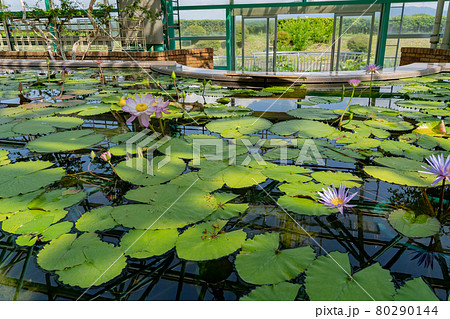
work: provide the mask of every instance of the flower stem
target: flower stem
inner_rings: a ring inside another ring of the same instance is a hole
[[[370,106],[370,102],[372,97],[372,90],[373,78],[373,74],[375,73],[371,72],[370,84],[369,95],[369,104]]]
[[[355,87],[353,87],[353,90],[349,101],[345,109],[340,118],[339,122],[338,127],[341,128],[341,126],[343,118],[347,111],[350,105],[354,95],[355,91]]]
[[[162,134],[165,135],[165,131],[162,119],[160,117],[159,120],[161,131]]]
[[[440,218],[440,216],[443,211],[443,201],[445,193],[445,183],[446,179],[444,177],[441,189],[441,196],[440,196],[438,212],[437,217],[438,221]]]

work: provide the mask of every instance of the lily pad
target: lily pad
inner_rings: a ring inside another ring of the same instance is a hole
[[[313,171],[300,166],[290,165],[285,166],[279,166],[272,168],[267,168],[262,171],[263,174],[268,177],[275,180],[289,182],[306,182],[311,180],[312,178],[308,176],[302,175]]]
[[[332,110],[317,108],[299,108],[297,109],[293,109],[288,111],[287,114],[288,114],[297,118],[305,119],[310,120],[327,120],[334,119],[338,117],[339,116],[332,111]]]
[[[154,256],[158,256],[163,254],[174,248],[179,234],[176,229],[152,230],[132,229],[122,237],[120,245],[126,255],[130,256],[132,258],[148,258]]]
[[[67,131],[63,132],[55,133],[41,137],[28,143],[26,147],[33,152],[48,153],[69,151],[83,149],[88,148],[100,142],[104,139],[104,136],[100,134],[91,134],[95,131],[88,129],[83,130]]]
[[[287,210],[298,214],[305,215],[312,215],[316,216],[323,215],[327,215],[339,212],[338,209],[331,209],[324,205],[307,198],[293,197],[286,195],[279,197],[277,204]]]
[[[431,288],[426,284],[423,278],[419,277],[405,282],[405,284],[399,289],[394,297],[394,301],[439,301],[439,298],[435,294]]]
[[[143,185],[143,186],[160,184],[168,181],[183,173],[186,167],[186,163],[181,159],[173,157],[158,156],[152,159],[150,163],[146,158],[137,158],[129,159],[119,163],[115,168],[116,171],[119,177],[124,180],[136,185]]]
[[[253,290],[247,295],[241,298],[240,301],[294,301],[301,286],[302,285],[283,282],[273,285],[257,287]]]
[[[319,182],[326,185],[333,185],[337,187],[342,183],[346,188],[361,187],[360,183],[363,181],[361,178],[350,173],[338,171],[337,172],[327,171],[323,171],[319,172],[315,172],[311,174],[314,179]]]
[[[396,104],[401,107],[417,109],[440,108],[444,108],[446,106],[445,103],[436,101],[415,100],[403,100],[401,101],[397,101]]]
[[[254,117],[248,117],[233,119],[224,119],[212,121],[207,124],[206,127],[210,132],[220,133],[223,137],[228,138],[236,138],[241,136],[250,134],[254,134],[258,132],[269,128],[272,124],[271,122],[265,119]]]
[[[257,235],[252,239],[247,240],[243,243],[241,252],[237,255],[235,263],[236,269],[240,277],[245,281],[254,284],[274,284],[295,278],[306,269],[313,260],[315,256],[313,249],[309,246],[282,250],[279,249],[279,233],[264,233],[266,234]]]
[[[47,117],[35,119],[31,119],[20,123],[14,126],[12,130],[16,133],[24,135],[35,134],[44,134],[51,133],[55,132],[55,128],[71,129],[79,126],[83,124],[84,120],[78,118],[70,117],[60,117],[54,116],[52,117]]]
[[[286,136],[296,134],[296,133],[303,137],[308,137],[319,138],[326,137],[336,132],[335,128],[331,126],[321,122],[309,120],[288,120],[290,121],[285,121],[274,124],[270,129],[271,132],[278,135]]]
[[[228,219],[235,217],[242,213],[248,209],[249,205],[245,203],[230,203],[231,200],[235,199],[238,195],[227,193],[218,192],[213,194],[218,204],[218,208],[209,216],[208,216],[207,220],[211,220]]]
[[[447,129],[446,128],[443,132],[440,128],[441,123],[440,121],[436,121],[434,122],[424,123],[419,125],[416,129],[413,130],[413,133],[424,134],[432,136],[450,136],[446,134]]]
[[[278,187],[280,191],[284,192],[288,195],[292,197],[297,197],[295,196],[304,197],[310,197],[317,200],[320,196],[316,193],[323,190],[321,189],[327,186],[323,184],[317,184],[313,182],[301,183],[303,182],[294,182],[292,183],[287,183],[283,184]]]
[[[309,296],[311,301],[333,301],[337,300],[344,301],[390,301],[395,292],[394,285],[389,271],[384,269],[377,263],[352,274],[350,264],[348,258],[348,254],[344,254],[339,252],[332,252],[327,255],[318,257],[307,269],[305,283],[306,291]],[[323,282],[328,282],[327,289],[323,289]]]
[[[388,219],[392,227],[402,234],[408,237],[427,237],[432,236],[439,232],[441,226],[438,220],[435,218],[424,214],[416,216],[413,212],[409,212],[401,209],[399,209],[390,213]]]
[[[95,208],[90,211],[83,214],[77,221],[75,226],[78,230],[88,232],[102,231],[113,228],[119,224],[113,219],[111,213],[114,207],[110,206],[105,206],[103,207]]]
[[[233,188],[239,188],[248,187],[259,184],[265,181],[267,178],[261,171],[260,169],[238,166],[230,166],[223,171],[223,179],[226,185]]]
[[[370,175],[381,180],[391,183],[409,186],[424,187],[431,187],[431,183],[436,179],[432,175],[421,173],[417,171],[403,170],[385,167],[375,166],[366,166],[364,169],[365,172]]]
[[[38,189],[54,182],[62,178],[65,173],[63,168],[58,168],[46,169],[54,164],[53,163],[44,161],[31,161],[29,162],[19,162],[2,166],[0,166],[0,197],[9,197],[27,193]]]
[[[406,170],[423,170],[422,166],[424,163],[417,161],[405,158],[397,157],[383,157],[379,158],[375,158],[374,161],[379,164],[385,166],[390,167],[395,169]]]
[[[404,121],[389,121],[381,119],[376,119],[372,120],[368,120],[364,121],[364,125],[365,124],[372,127],[389,131],[407,131],[413,129],[413,125],[411,123]]]
[[[177,241],[176,246],[177,253],[179,258],[187,260],[200,261],[215,259],[228,255],[239,249],[246,238],[246,233],[242,230],[238,230],[230,232],[223,232],[222,230],[228,221],[222,220],[217,220],[203,223],[190,227],[180,235]]]

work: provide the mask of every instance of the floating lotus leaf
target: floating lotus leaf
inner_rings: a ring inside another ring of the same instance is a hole
[[[28,109],[44,108],[52,105],[50,104],[52,103],[44,102],[31,102],[33,103],[28,103],[20,105],[21,108]]]
[[[319,150],[321,157],[326,158],[337,161],[348,163],[354,163],[358,161],[355,159],[365,159],[365,156],[364,156],[356,151],[348,149],[339,149],[335,148],[331,149],[327,148],[322,148]]]
[[[412,145],[404,151],[403,155],[408,158],[419,161],[423,161],[425,157],[428,157],[432,155],[433,153],[434,152]]]
[[[200,189],[206,192],[211,192],[221,188],[224,183],[222,179],[218,180],[206,180],[200,179],[197,172],[190,172],[179,176],[171,180],[168,184],[171,185],[176,185],[185,189],[191,188],[195,188]]]
[[[158,150],[164,154],[174,157],[188,159],[194,159],[194,149],[193,144],[188,143],[184,139],[180,138],[173,138],[168,141],[159,147]],[[205,146],[203,146],[198,152],[202,151]],[[213,150],[215,154],[215,147],[213,147]],[[223,141],[218,141],[221,143]]]
[[[51,105],[54,107],[63,107],[61,108],[76,106],[76,105],[85,104],[85,101],[83,100],[70,100],[68,101],[64,101],[56,102]]]
[[[59,209],[63,209],[72,206],[80,201],[85,198],[86,194],[82,191],[78,190],[74,188],[69,188],[67,189],[59,189],[48,192],[45,192],[36,197],[31,201],[27,205],[29,209],[37,209],[49,211]]]
[[[447,132],[447,128],[446,129],[442,131],[440,127],[441,123],[440,121],[437,121],[433,122],[420,124],[417,128],[413,130],[413,133],[424,134],[432,136],[444,136],[448,137],[449,135],[445,132]],[[448,128],[449,132],[450,128]]]
[[[8,150],[0,149],[0,166],[5,165],[10,163],[10,161],[8,157],[9,153],[9,151]]]
[[[342,102],[340,98],[332,97],[320,96],[322,97],[313,97],[309,98],[309,102],[310,101],[316,104],[326,104]]]
[[[96,103],[88,103],[86,104],[78,105],[65,108],[56,112],[59,114],[73,114],[78,113],[79,116],[89,116],[101,114],[106,113],[110,111],[110,105],[108,104]]]
[[[300,108],[298,109],[293,109],[288,111],[287,114],[288,114],[297,118],[305,119],[310,120],[327,120],[334,119],[338,117],[339,116],[332,111],[332,110],[317,108]]]
[[[435,218],[424,214],[416,216],[413,212],[409,212],[402,209],[398,209],[390,213],[388,219],[392,227],[405,236],[410,237],[427,237],[432,236],[439,232],[441,226],[438,220]]]
[[[430,115],[437,116],[446,117],[450,116],[450,111],[445,109],[431,109],[426,111],[426,113]]]
[[[428,92],[430,89],[430,87],[423,85],[415,84],[412,84],[404,86],[399,90],[397,91],[400,93],[407,93],[424,92]]]
[[[153,158],[151,162],[144,158],[133,158],[119,163],[115,168],[117,173],[120,178],[136,185],[154,185],[166,182],[183,173],[187,164],[182,159],[171,157],[159,156],[154,158]]]
[[[249,206],[248,204],[242,204],[228,203],[232,200],[239,196],[238,195],[227,193],[218,192],[218,193],[213,194],[218,204],[218,208],[207,218],[208,220],[229,219],[237,216],[247,210]]]
[[[254,117],[243,117],[245,118],[229,119],[224,119],[212,121],[207,124],[206,128],[212,132],[220,133],[223,137],[228,138],[234,138],[249,134],[253,134],[258,132],[269,128],[272,124],[271,122],[265,119]]]
[[[91,134],[95,131],[88,129],[82,130],[68,131],[56,133],[41,137],[28,143],[26,146],[28,149],[34,152],[46,153],[70,151],[75,150],[84,149],[92,146],[101,142],[104,138],[104,136],[99,134]]]
[[[207,116],[214,118],[222,118],[235,117],[248,116],[252,114],[253,110],[248,108],[236,107],[231,107],[227,106],[225,107],[221,107],[207,108],[206,107],[204,111]]]
[[[382,129],[380,129],[372,127],[366,125],[361,121],[353,120],[348,123],[343,125],[343,127],[352,130],[356,133],[361,137],[369,137],[372,135],[379,138],[386,138],[390,136],[390,133]]]
[[[369,149],[376,148],[381,145],[381,141],[376,139],[368,138],[360,138],[359,140],[354,143],[346,145],[345,147],[351,149],[362,149],[366,150]]]
[[[275,148],[270,150],[263,155],[262,158],[267,161],[293,160],[297,160],[300,154],[300,150],[299,149],[291,148],[279,147],[281,148]]]
[[[290,121],[285,121],[274,124],[270,129],[271,132],[275,134],[285,136],[292,135],[297,133],[301,136],[306,137],[321,138],[333,134],[337,130],[331,126],[321,122],[309,120],[288,120]]]
[[[87,95],[92,94],[98,92],[97,90],[91,89],[72,89],[67,92],[68,93],[78,95]],[[94,79],[84,78],[80,79],[78,79],[77,78],[76,83],[74,79],[74,84],[75,82],[78,86],[80,84],[80,80],[82,83],[83,81],[86,83],[98,83],[98,80]],[[70,83],[69,81],[68,83]]]
[[[111,213],[114,207],[110,206],[104,206],[102,207],[96,208],[90,211],[83,214],[77,221],[75,225],[77,229],[81,231],[90,232],[101,231],[113,228],[119,224],[113,219]]]
[[[385,166],[390,167],[395,169],[406,170],[423,170],[422,165],[424,165],[424,163],[417,161],[405,158],[397,157],[382,157],[380,158],[375,158],[374,161],[379,164]]]
[[[409,186],[424,187],[430,187],[435,178],[431,175],[422,173],[415,171],[396,169],[386,167],[374,166],[366,166],[364,169],[365,172],[370,175],[381,180],[391,183]]]
[[[73,226],[73,223],[68,221],[62,221],[64,222],[57,223],[52,225],[46,229],[46,230],[41,233],[41,241],[50,241],[59,237],[64,234],[69,233]]]
[[[433,291],[425,282],[421,276],[405,282],[405,284],[399,289],[394,297],[394,301],[439,301],[439,300]]]
[[[223,171],[223,179],[226,185],[232,188],[239,188],[248,187],[259,184],[265,181],[267,178],[261,171],[260,169],[250,168],[251,167],[234,166],[230,166]]]
[[[3,222],[2,227],[3,231],[16,234],[27,234],[40,233],[47,229],[49,226],[55,222],[55,212],[48,212],[37,210],[26,210],[17,213],[13,215]]]
[[[111,214],[114,220],[126,227],[142,229],[146,229],[150,227],[153,229],[160,229],[179,228],[192,223],[197,222],[205,218],[212,213],[218,208],[218,204],[215,198],[209,193],[193,187],[189,189],[175,185],[162,185],[145,187],[130,191],[126,194],[126,198],[133,200],[152,203],[149,205],[128,205],[115,207]]]
[[[12,131],[13,127],[18,123],[8,123],[6,124],[0,125],[0,139],[8,138],[11,137],[20,136],[20,134],[18,134]]]
[[[390,301],[395,292],[394,285],[389,271],[384,269],[377,263],[352,274],[350,264],[348,258],[348,254],[344,254],[339,252],[332,252],[325,256],[320,256],[307,268],[305,283],[306,291],[309,296],[311,301],[372,301]],[[323,282],[328,283],[327,289],[323,289]]]
[[[39,189],[38,191],[31,192],[23,195],[13,196],[15,197],[4,198],[0,199],[0,222],[4,220],[14,213],[19,211],[28,210],[28,204],[33,198],[42,193]]]
[[[372,127],[385,130],[392,131],[406,131],[410,130],[414,127],[411,123],[404,121],[398,121],[396,122],[383,120],[379,120],[375,119],[376,120],[368,120],[364,121],[365,124]]]
[[[227,221],[220,220],[203,223],[190,227],[180,235],[177,241],[176,246],[177,253],[179,258],[187,260],[200,261],[215,259],[228,255],[239,249],[246,238],[246,233],[242,230],[238,230],[230,232],[222,232],[222,228],[226,225]]]
[[[179,234],[176,229],[150,230],[132,229],[121,238],[120,246],[125,254],[133,258],[147,258],[161,255],[174,248]]]
[[[338,171],[337,172],[327,171],[322,171],[320,172],[315,172],[311,174],[314,179],[319,182],[326,185],[333,185],[337,187],[342,183],[346,188],[361,187],[360,183],[364,180],[350,173]]]
[[[314,216],[323,215],[327,215],[338,212],[338,209],[331,209],[326,206],[322,204],[307,198],[292,197],[287,195],[283,195],[278,200],[278,205],[289,211],[295,212],[295,213],[303,215],[316,215]]]
[[[287,183],[283,184],[278,187],[280,191],[284,192],[288,195],[292,197],[301,196],[306,197],[310,197],[317,200],[320,196],[316,193],[325,188],[326,190],[326,185],[322,184],[317,184],[313,182],[304,183],[300,182],[294,182],[292,183]]]
[[[240,301],[294,301],[296,298],[301,285],[283,282],[273,285],[257,287],[253,290],[247,295],[241,298]]]
[[[401,101],[397,101],[396,104],[401,107],[417,109],[440,108],[444,108],[446,105],[445,103],[436,101],[415,100],[403,100]]]
[[[127,152],[130,154],[137,154],[137,145],[141,145],[141,148],[149,147],[157,141],[157,139],[152,139],[149,135],[143,134],[140,132],[128,132],[112,136],[110,140],[111,143],[121,143],[123,144],[116,145],[110,148],[111,154],[117,156],[124,156]],[[130,147],[127,148],[127,144],[126,141],[130,141]],[[149,139],[147,143],[142,143],[144,139]]]
[[[62,178],[65,173],[63,168],[45,169],[53,165],[53,163],[44,161],[31,161],[29,162],[19,162],[2,166],[0,166],[0,197],[9,197],[30,192],[52,183]]]
[[[78,118],[70,117],[60,117],[55,116],[51,117],[46,117],[35,119],[28,120],[20,123],[14,126],[12,130],[16,133],[23,135],[36,134],[43,134],[52,133],[55,131],[55,127],[57,128],[70,129],[77,127],[83,124],[84,120]]]
[[[403,155],[404,151],[410,148],[411,146],[409,144],[397,141],[387,140],[385,140],[381,142],[380,148],[386,151],[395,155]]]
[[[313,171],[303,167],[292,165],[287,165],[283,166],[278,166],[274,168],[267,168],[262,171],[263,174],[269,178],[283,182],[283,181],[290,182],[306,182],[311,180],[312,178],[308,176],[302,175],[301,174],[311,173]]]
[[[236,256],[235,267],[240,277],[247,282],[260,285],[265,284],[274,284],[295,278],[308,267],[316,255],[310,246],[281,250],[279,248],[279,233],[264,233],[266,234],[256,235],[251,239],[246,240],[242,245],[242,251]]]

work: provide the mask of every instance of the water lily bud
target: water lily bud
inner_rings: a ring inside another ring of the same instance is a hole
[[[126,98],[124,97],[122,97],[118,103],[117,102],[118,106],[122,107],[126,105]]]
[[[108,151],[103,153],[103,154],[99,157],[103,160],[107,162],[110,162],[111,158],[111,153],[108,149]]]
[[[439,125],[439,131],[444,134],[447,134],[445,124],[443,120],[441,120],[441,123]]]
[[[173,71],[171,75],[171,78],[174,82],[176,79],[176,73]]]
[[[93,151],[92,150],[90,155],[93,160],[96,156],[95,152]]]

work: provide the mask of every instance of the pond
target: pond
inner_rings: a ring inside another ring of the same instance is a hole
[[[343,86],[311,85],[290,87],[276,86],[262,89],[228,87],[218,83],[171,77],[137,70],[80,69],[70,70],[3,70],[0,80],[0,300],[447,300],[450,287],[449,270],[449,190],[427,172],[431,155],[449,157],[450,143],[447,132],[450,121],[450,75],[443,74],[385,82],[347,84]],[[320,195],[341,185],[348,191],[349,202],[339,194],[323,205]],[[122,108],[141,112],[134,121]]]

